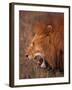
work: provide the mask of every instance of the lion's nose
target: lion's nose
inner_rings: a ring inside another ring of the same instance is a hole
[[[27,57],[28,57],[28,54],[24,55]]]

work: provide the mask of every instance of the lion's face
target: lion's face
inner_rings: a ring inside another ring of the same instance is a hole
[[[26,55],[29,60],[33,60],[36,61],[37,64],[42,68],[46,68],[47,66],[46,59],[45,61],[45,56],[46,52],[49,53],[47,52],[49,41],[49,39],[47,35],[46,36],[47,32],[44,33],[44,26],[43,29],[41,28],[40,28],[41,26],[39,28],[40,29],[41,29],[40,31],[39,29],[40,33],[37,32],[32,40],[30,45],[29,46],[27,50],[27,54]],[[52,28],[49,24],[49,30]],[[47,26],[47,28],[48,28],[48,27]],[[43,33],[42,31],[43,30]],[[49,34],[49,31],[48,32]]]
[[[42,42],[43,44],[43,39],[40,38],[42,37],[35,36],[30,45],[28,48],[27,56],[29,59],[30,60],[34,60],[40,67],[45,68],[46,68],[45,63],[44,56],[43,47],[41,46],[43,46]]]
[[[62,64],[64,61],[63,56],[63,52],[62,55],[61,56],[61,51],[62,53],[64,49],[64,32],[63,34],[64,30],[63,23],[62,24],[63,20],[63,16],[59,17],[53,18],[52,23],[45,24],[43,23],[38,23],[34,26],[33,30],[35,31],[35,35],[32,40],[27,50],[27,52],[26,57],[30,60],[36,61],[37,64],[42,68],[46,68],[48,62],[48,66],[49,66],[49,64],[52,69],[56,69],[57,67],[57,69],[62,68],[63,70],[63,64]],[[61,61],[60,59],[61,57]]]

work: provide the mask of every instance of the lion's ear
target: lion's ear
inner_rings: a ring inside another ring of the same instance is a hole
[[[45,29],[45,34],[48,35],[53,32],[53,28],[51,24],[50,25],[49,23]]]
[[[53,32],[53,28],[52,25],[47,25],[47,29],[48,33],[51,32]]]

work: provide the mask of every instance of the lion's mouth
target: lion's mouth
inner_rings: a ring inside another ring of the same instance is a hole
[[[46,69],[50,67],[48,63],[45,59],[44,55],[43,54],[38,52],[39,53],[35,53],[33,58],[28,55],[25,56],[29,59],[27,60],[33,60],[39,68]]]
[[[37,53],[33,56],[35,56],[34,59],[34,61],[36,61],[37,66],[41,68],[46,68],[47,67],[45,63],[44,55],[40,53]]]

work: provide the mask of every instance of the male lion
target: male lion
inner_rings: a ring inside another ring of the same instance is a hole
[[[27,57],[31,60],[32,60],[36,61],[37,65],[42,68],[47,68],[54,71],[58,71],[63,72],[64,70],[64,22],[63,15],[58,15],[60,16],[55,15],[53,16],[49,16],[50,18],[47,24],[41,21],[39,21],[34,24],[34,28],[33,29],[35,33],[35,35],[31,42],[31,43],[28,48],[26,56]]]

